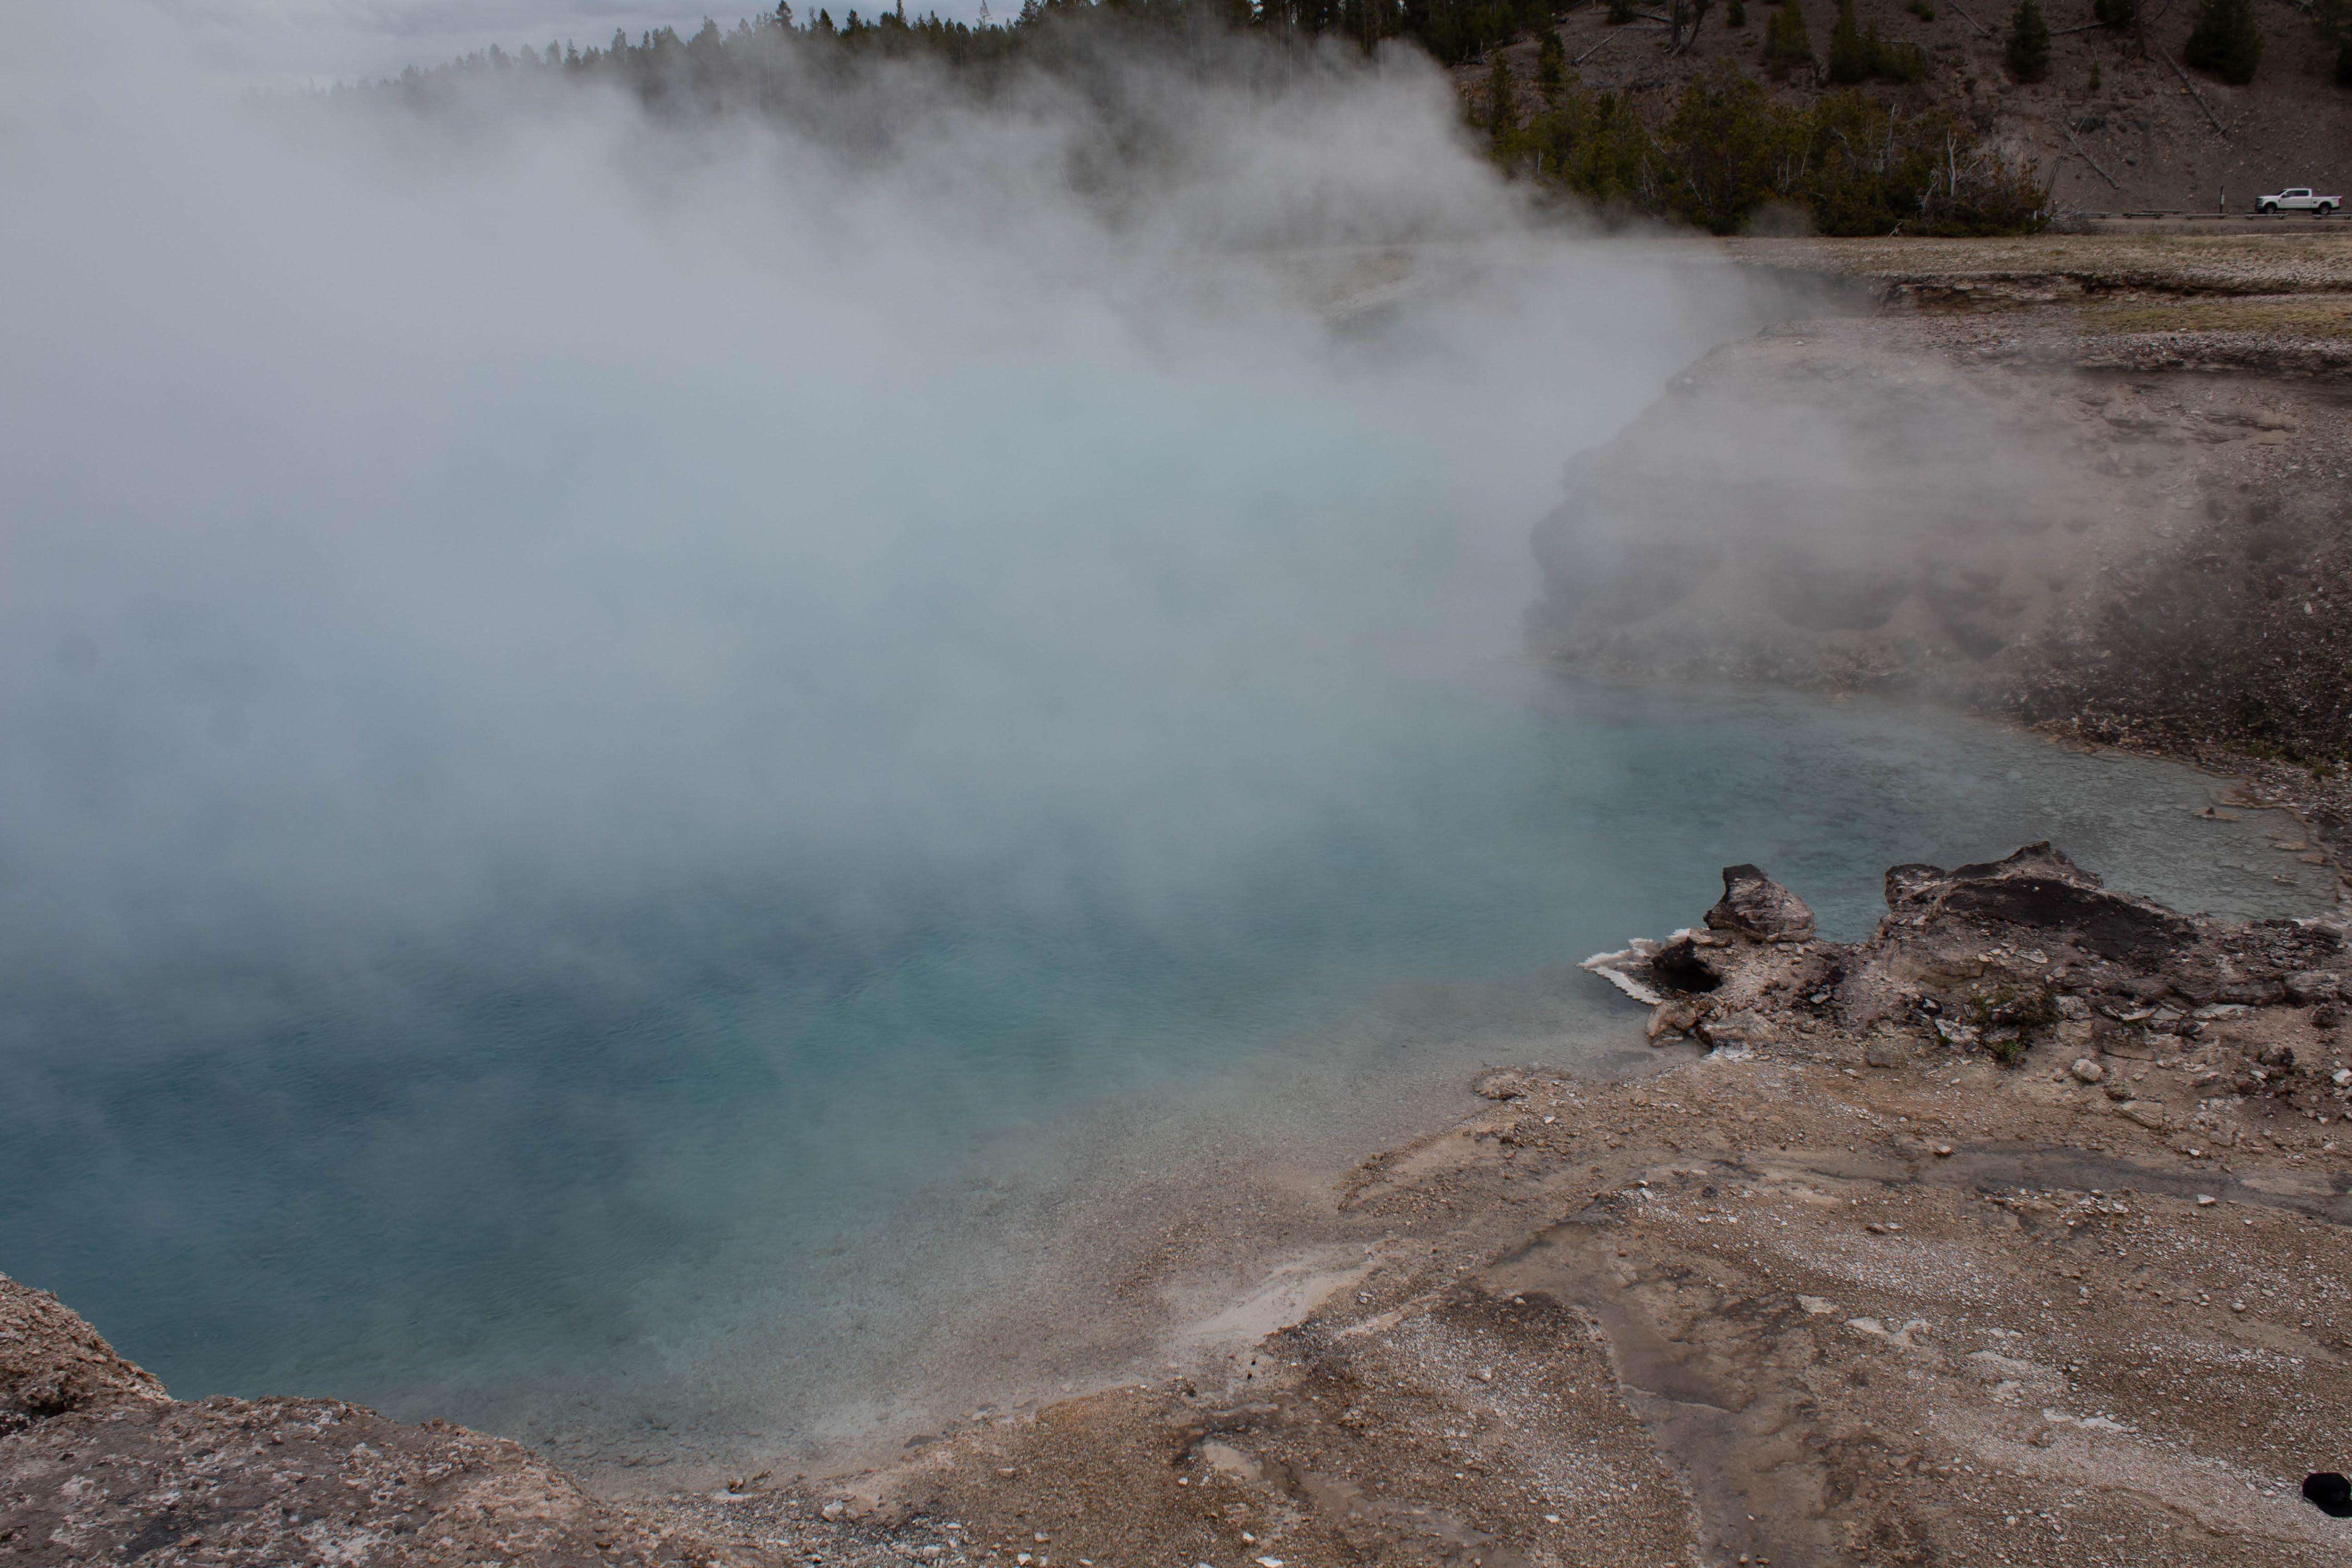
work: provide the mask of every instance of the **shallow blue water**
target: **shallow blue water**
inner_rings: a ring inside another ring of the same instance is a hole
[[[1867,931],[1887,863],[1987,858],[2044,837],[2120,884],[2220,913],[2305,912],[2320,896],[2265,839],[2282,822],[2196,820],[2213,781],[2146,760],[2079,755],[1999,728],[1869,703],[1579,688],[1499,665],[1395,697],[1388,742],[1245,845],[1203,832],[1197,858],[1153,855],[1147,875],[1119,845],[1081,833],[998,857],[878,867],[749,859],[691,887],[629,886],[608,899],[518,900],[454,934],[178,965],[147,952],[23,995],[0,1062],[0,1252],[12,1274],[56,1290],[180,1394],[331,1391],[413,1417],[438,1414],[520,1432],[619,1430],[656,1408],[679,1427],[797,1432],[935,1328],[942,1294],[965,1301],[1052,1228],[1024,1199],[1061,1183],[1145,1178],[1174,1154],[1141,1137],[1107,1166],[1088,1131],[1231,1112],[1232,1152],[1299,1130],[1255,1091],[1267,1082],[1442,1079],[1530,1035],[1570,1062],[1622,1044],[1637,1017],[1575,961],[1696,917],[1727,861],[1756,860],[1811,900],[1832,936]]]

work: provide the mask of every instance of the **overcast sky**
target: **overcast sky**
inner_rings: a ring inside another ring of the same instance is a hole
[[[602,44],[618,28],[633,36],[665,24],[690,30],[707,15],[730,29],[740,17],[772,9],[775,0],[0,0],[0,14],[49,20],[59,33],[80,33],[94,13],[139,14],[173,30],[186,29],[191,46],[212,72],[247,81],[327,81],[394,74],[408,64],[428,65],[496,43],[509,48],[562,40]],[[920,0],[908,8],[966,16],[976,13],[980,0]]]

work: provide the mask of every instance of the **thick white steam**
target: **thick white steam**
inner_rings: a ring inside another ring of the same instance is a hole
[[[1523,542],[1567,453],[1618,425],[1743,308],[1736,295],[1538,233],[1465,144],[1443,80],[1403,55],[1360,67],[1336,58],[1244,89],[1127,66],[1118,93],[1162,144],[1112,189],[1088,158],[1101,127],[1072,92],[1043,82],[978,103],[919,68],[855,89],[892,138],[847,154],[745,121],[665,128],[586,91],[490,96],[423,117],[352,99],[223,103],[146,72],[19,83],[0,161],[10,225],[0,337],[0,942],[11,964],[75,965],[442,929],[498,904],[803,867],[1001,857],[1050,895],[1058,849],[1106,844],[1145,889],[1337,798],[1363,748],[1410,742],[1380,728],[1382,689],[1507,650],[1532,579]]]

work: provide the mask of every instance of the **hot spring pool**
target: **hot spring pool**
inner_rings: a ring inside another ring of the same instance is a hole
[[[2239,916],[2312,911],[2329,897],[2325,879],[2274,847],[2284,819],[2197,819],[2216,781],[2177,765],[2072,752],[1988,724],[1865,701],[1582,688],[1501,664],[1398,699],[1401,737],[1246,850],[1181,819],[1149,854],[1079,833],[1009,856],[883,868],[751,861],[703,887],[626,886],[605,900],[523,901],[446,937],[226,973],[128,955],[116,971],[21,997],[0,1097],[0,1256],[16,1277],[55,1290],[180,1394],[331,1392],[412,1419],[435,1415],[607,1455],[635,1442],[715,1452],[824,1432],[936,1351],[940,1328],[1051,1248],[1059,1198],[1313,1133],[1328,1103],[1282,1087],[1354,1085],[1370,1120],[1492,1059],[1621,1060],[1639,1014],[1575,963],[1594,950],[1692,921],[1717,894],[1721,864],[1753,859],[1813,903],[1826,935],[1856,937],[1876,920],[1886,864],[1990,858],[2045,837],[2116,883],[2185,907]]]

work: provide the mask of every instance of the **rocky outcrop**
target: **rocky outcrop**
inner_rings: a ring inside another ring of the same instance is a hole
[[[215,1399],[174,1403],[156,1379],[117,1354],[89,1325],[49,1296],[0,1276],[0,1555],[24,1565],[128,1562],[216,1564],[499,1563],[657,1564],[703,1563],[709,1555],[697,1542],[666,1534],[587,1496],[566,1477],[518,1445],[436,1422],[412,1426],[334,1399]]]
[[[2084,871],[2045,841],[2021,848],[2003,860],[1963,866],[1948,872],[1917,863],[1892,868],[1887,874],[1888,903],[1901,917],[1922,925],[1954,917],[2060,936],[2107,959],[2138,955],[2158,958],[2193,934],[2192,922],[2151,900],[2107,891],[2095,874]]]
[[[1703,917],[1706,928],[1767,942],[1802,942],[1815,935],[1815,916],[1804,902],[1753,865],[1743,864],[1722,868],[1725,894]]]
[[[47,1293],[27,1289],[0,1275],[0,1436],[70,1412],[123,1404],[156,1404],[168,1399],[163,1384],[142,1370],[118,1355],[89,1325]]]
[[[2183,915],[2148,900],[2112,890],[2046,842],[1999,860],[1948,869],[1914,862],[1886,872],[1887,915],[1866,941],[1844,944],[1791,936],[1801,903],[1751,866],[1726,869],[1727,895],[1706,925],[1591,960],[1591,968],[1621,971],[1655,999],[1648,1031],[1653,1041],[1691,1037],[1717,1049],[1816,1051],[1832,1043],[1872,1067],[1894,1067],[1930,1055],[1981,1053],[2014,1065],[2045,1046],[2059,1071],[2129,1100],[2101,1058],[2170,1059],[2186,1065],[2205,1092],[2338,1118],[2352,1105],[2352,1071],[2345,1061],[2343,998],[2352,995],[2352,960],[2340,927],[2325,921],[2268,921],[2244,924]]]

